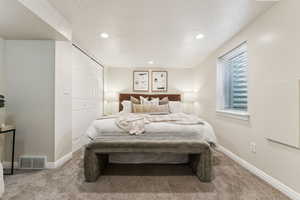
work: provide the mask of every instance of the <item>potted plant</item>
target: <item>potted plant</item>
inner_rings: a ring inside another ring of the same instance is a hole
[[[3,108],[5,105],[5,99],[4,101],[5,97],[2,95],[0,95],[0,108]]]

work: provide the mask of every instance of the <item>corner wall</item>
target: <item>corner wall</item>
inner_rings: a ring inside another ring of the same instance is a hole
[[[61,42],[55,41],[55,161],[56,161],[71,153],[72,153],[72,44],[69,42]]]
[[[16,148],[16,160],[21,155],[47,156],[49,162],[55,162],[54,149],[54,109],[55,103],[54,98],[55,84],[54,86],[55,60],[55,42],[47,40],[43,41],[39,40],[5,40],[5,69],[7,100],[7,114],[9,124],[15,124],[17,129],[15,150]]]
[[[297,144],[299,140],[299,96],[300,62],[299,58],[300,46],[300,28],[298,20],[300,17],[299,11],[300,1],[296,0],[285,0],[278,3],[264,14],[258,18],[241,32],[211,55],[195,69],[195,86],[199,91],[199,99],[198,114],[212,124],[215,129],[220,144],[240,157],[288,186],[300,194],[299,168],[300,166],[300,149],[295,148],[268,141],[267,137],[275,138],[286,143]],[[249,67],[249,104],[250,122],[241,121],[216,115],[216,69],[217,57],[238,45],[244,41],[248,41]],[[250,148],[250,142],[255,142],[257,147],[257,153],[251,153]]]

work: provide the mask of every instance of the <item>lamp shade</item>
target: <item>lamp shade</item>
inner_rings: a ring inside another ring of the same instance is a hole
[[[196,92],[184,92],[184,101],[187,102],[192,102],[196,101]]]
[[[117,92],[112,91],[108,91],[107,93],[106,91],[106,100],[109,102],[117,101],[118,96]]]

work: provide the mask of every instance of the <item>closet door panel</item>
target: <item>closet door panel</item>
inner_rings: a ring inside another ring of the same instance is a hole
[[[99,117],[103,114],[103,75],[104,71],[102,67],[75,47],[73,47],[73,53],[72,76],[72,88],[73,92],[72,97],[72,128],[73,150],[76,150],[82,146],[86,140],[84,135],[87,129],[93,121]]]

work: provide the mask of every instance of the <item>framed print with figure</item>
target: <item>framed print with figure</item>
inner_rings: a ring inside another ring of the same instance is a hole
[[[168,72],[166,71],[152,71],[152,92],[167,92],[168,84]]]
[[[149,90],[149,72],[147,71],[134,71],[133,74],[133,91],[136,92],[148,92]]]

